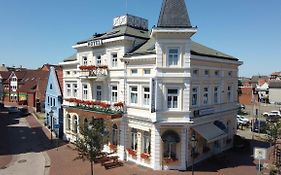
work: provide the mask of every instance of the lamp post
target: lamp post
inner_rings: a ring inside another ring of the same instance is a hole
[[[52,109],[49,113],[51,121],[51,141],[52,143],[53,135],[52,137],[53,127],[53,115],[54,113]]]
[[[192,175],[194,175],[194,156],[195,150],[197,143],[196,136],[195,138],[195,133],[192,134],[191,142],[192,150],[191,154],[192,158]]]

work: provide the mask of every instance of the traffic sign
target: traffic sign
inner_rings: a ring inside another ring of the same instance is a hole
[[[54,124],[54,128],[57,129],[61,128],[60,127],[60,125],[58,124]]]
[[[266,159],[266,155],[267,149],[263,148],[254,148],[254,157],[255,159],[264,160]]]

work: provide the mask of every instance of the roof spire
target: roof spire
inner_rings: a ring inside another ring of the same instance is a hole
[[[185,1],[183,0],[163,0],[162,6],[158,22],[157,27],[162,28],[190,28],[192,27],[190,21],[185,3]]]

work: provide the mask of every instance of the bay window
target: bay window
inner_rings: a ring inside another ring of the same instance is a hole
[[[180,90],[176,89],[168,89],[167,98],[167,107],[170,109],[174,109],[178,108],[179,93],[178,91]]]
[[[171,48],[169,49],[168,50],[168,66],[177,66],[179,63],[179,49],[177,48]]]

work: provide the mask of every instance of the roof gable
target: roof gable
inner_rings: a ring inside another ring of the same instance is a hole
[[[62,95],[62,94],[58,78],[54,67],[50,67],[49,75],[46,89],[46,93],[53,94],[60,96]]]

